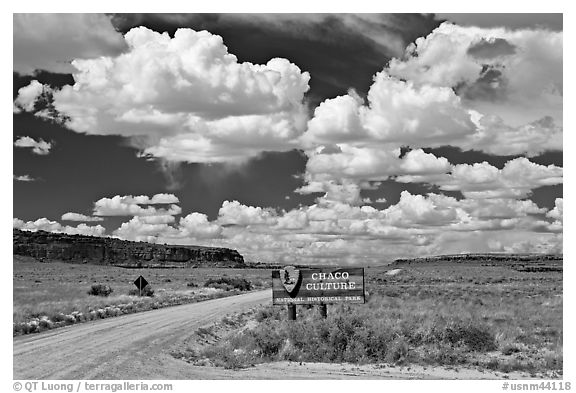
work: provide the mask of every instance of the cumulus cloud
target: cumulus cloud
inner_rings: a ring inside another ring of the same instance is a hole
[[[458,218],[458,213],[456,209],[443,209],[438,207],[433,200],[422,195],[413,195],[407,191],[402,191],[400,199],[398,203],[387,208],[383,213],[387,220],[392,224],[396,226],[404,226],[409,227],[417,225],[432,226],[443,226],[455,222]]]
[[[504,199],[458,199],[439,194],[418,195],[403,191],[398,203],[381,210],[368,206],[354,206],[349,204],[320,198],[316,204],[278,213],[276,223],[247,226],[227,226],[223,228],[221,244],[237,249],[250,260],[291,261],[297,260],[318,263],[328,258],[342,262],[347,261],[351,263],[382,261],[382,256],[423,255],[446,252],[477,252],[489,250],[488,244],[498,240],[500,248],[511,247],[521,239],[535,239],[546,235],[536,233],[543,227],[541,217],[547,210],[528,200]]]
[[[94,203],[93,216],[154,216],[177,215],[182,212],[180,206],[171,202],[179,202],[177,197],[171,194],[157,194],[150,198],[147,196],[123,196],[117,195],[111,198],[102,198]],[[172,203],[166,208],[159,208],[152,206],[143,207],[139,205],[162,204],[167,204]]]
[[[556,123],[552,117],[546,116],[536,121],[517,127],[512,127],[505,124],[500,117],[492,116],[480,116],[478,119],[478,132],[471,137],[469,144],[464,144],[463,147],[486,152],[490,154],[498,155],[525,154],[528,156],[536,156],[547,151],[563,151],[563,128]]]
[[[71,212],[67,212],[61,216],[61,220],[70,221],[94,222],[103,221],[103,218],[99,217],[95,217],[89,216],[83,214]]]
[[[326,152],[324,147],[308,153],[309,158],[306,165],[306,178],[309,182],[330,180],[337,181],[344,179],[355,179],[359,181],[374,181],[385,180],[392,176],[408,174],[417,175],[443,174],[451,170],[451,165],[446,158],[437,157],[430,153],[426,153],[421,149],[411,150],[401,158],[400,148],[390,150],[374,147],[355,147],[345,143],[336,145],[335,150]],[[310,188],[309,191],[316,192],[326,190],[318,188]]]
[[[35,82],[21,89],[14,103],[15,111],[36,111],[39,101],[50,101],[58,119],[75,132],[131,136],[140,156],[167,162],[240,163],[265,151],[282,151],[302,147],[308,159],[299,194],[319,194],[314,204],[286,211],[246,205],[236,200],[224,201],[214,221],[199,211],[182,216],[178,198],[172,194],[114,196],[94,202],[94,216],[130,216],[113,234],[123,239],[180,244],[201,244],[236,248],[249,260],[267,260],[271,262],[370,262],[398,256],[454,252],[534,250],[561,250],[563,201],[559,198],[551,211],[526,198],[537,188],[562,184],[563,169],[555,165],[539,165],[522,156],[497,167],[488,162],[454,164],[424,149],[448,145],[498,155],[535,156],[550,150],[562,150],[562,33],[537,30],[482,29],[445,24],[409,47],[402,58],[397,58],[375,75],[366,98],[352,91],[322,102],[309,120],[304,101],[310,76],[285,59],[273,59],[265,64],[239,63],[217,35],[180,28],[173,37],[143,28],[132,29],[124,38],[129,48],[123,55],[73,61],[75,84],[54,91]],[[458,198],[436,193],[401,192],[398,202],[378,210],[360,193],[392,179],[404,183],[424,183]],[[60,224],[46,221],[16,224],[62,230]],[[52,112],[40,111],[37,116],[50,117]]]
[[[462,139],[474,133],[477,127],[472,120],[471,113],[461,103],[461,99],[448,87],[425,85],[415,85],[411,80],[405,81],[392,77],[384,70],[374,76],[374,82],[369,90],[367,106],[352,91],[348,95],[326,100],[316,109],[313,118],[309,121],[307,132],[300,138],[305,146],[353,141],[358,144],[393,143],[400,145],[409,145],[413,147],[428,147],[439,146]]]
[[[192,237],[196,239],[206,239],[219,238],[222,233],[222,227],[218,224],[209,221],[205,214],[195,212],[189,214],[186,216],[181,218],[179,222],[179,230],[182,234],[184,236]]]
[[[396,77],[410,80],[419,85],[449,87],[453,88],[462,99],[465,106],[491,119],[482,126],[488,129],[488,135],[484,135],[482,148],[494,151],[503,144],[509,147],[508,154],[512,154],[561,148],[561,144],[554,143],[541,149],[538,144],[546,141],[546,134],[536,139],[529,129],[534,127],[543,128],[544,134],[553,132],[539,123],[544,122],[562,125],[563,67],[563,32],[535,29],[508,30],[503,28],[491,28],[465,27],[444,23],[426,37],[421,37],[408,47],[403,58],[392,59],[387,72]],[[499,130],[489,132],[493,126]]]
[[[492,96],[502,96],[505,110],[498,114],[507,121],[513,124],[515,119],[524,124],[547,115],[557,115],[561,109],[562,85],[562,69],[563,33],[548,30],[530,29],[512,31],[502,28],[487,29],[475,27],[464,27],[448,23],[444,23],[426,37],[418,38],[415,43],[409,46],[403,59],[395,59],[390,62],[389,71],[391,75],[412,80],[416,83],[472,89],[485,82],[489,82]],[[471,91],[467,98],[471,103],[484,100],[485,96]],[[481,79],[488,71],[497,79],[492,81]],[[537,108],[537,113],[529,114],[528,108]],[[496,110],[496,101],[491,109]]]
[[[272,224],[276,222],[275,212],[273,210],[264,208],[244,205],[237,201],[229,201],[225,200],[219,210],[218,217],[218,222],[222,225],[234,225],[243,226],[265,224]]]
[[[503,246],[503,251],[511,253],[563,253],[563,243],[561,235],[560,237],[548,238],[550,237],[540,237],[535,239],[527,240],[520,241],[508,246]]]
[[[140,216],[135,216],[129,221],[121,224],[121,226],[113,232],[113,235],[125,240],[141,241],[156,243],[159,235],[168,236],[176,232],[175,228],[165,223],[155,223],[145,222]]]
[[[13,14],[13,63],[14,71],[23,74],[32,74],[37,70],[44,70],[56,73],[71,73],[77,71],[70,63],[73,59],[86,58],[93,58],[102,56],[117,55],[126,48],[122,35],[115,30],[111,23],[110,18],[102,14]]]
[[[545,215],[558,221],[563,221],[563,198],[556,198],[555,201],[555,207],[550,211]]]
[[[45,155],[49,154],[52,144],[41,139],[37,141],[29,136],[24,136],[19,138],[14,142],[14,146],[22,148],[31,148],[33,153],[40,155]]]
[[[563,232],[563,198],[555,198],[555,207],[546,213],[546,217],[552,218],[554,220],[551,224],[547,225],[547,229],[553,232]]]
[[[407,49],[404,57],[393,59],[385,69],[376,75],[365,102],[352,90],[346,95],[326,100],[317,107],[305,133],[300,138],[309,158],[306,170],[307,185],[299,191],[320,191],[319,182],[353,179],[357,181],[385,179],[396,175],[413,180],[438,174],[442,180],[449,166],[446,159],[426,156],[417,148],[447,145],[499,155],[524,154],[534,156],[550,150],[562,150],[562,33],[539,30],[523,30],[487,29],[457,26],[445,23],[428,35],[419,39]],[[404,145],[414,149],[403,168],[399,163],[399,151]],[[430,168],[429,176],[417,176],[406,172],[410,168]]]
[[[267,150],[289,150],[297,146],[294,141],[304,130],[308,114],[302,98],[309,87],[310,75],[285,59],[273,58],[264,65],[238,62],[236,56],[230,54],[221,37],[205,31],[198,32],[190,29],[178,29],[172,39],[167,33],[161,34],[143,27],[131,29],[124,37],[128,47],[127,52],[120,55],[73,61],[75,84],[52,91],[52,103],[60,120],[70,129],[82,133],[105,135],[140,136],[139,142],[145,145],[141,154],[173,161],[200,162],[242,162]],[[30,100],[19,96],[14,104],[24,110],[31,110]]]
[[[531,194],[532,190],[539,187],[562,184],[563,180],[563,168],[552,165],[545,166],[534,163],[524,157],[520,157],[507,162],[501,170],[485,161],[481,163],[455,165],[450,174],[427,176],[399,176],[396,180],[400,182],[424,182],[438,185],[442,190],[451,191],[461,191],[465,197],[474,199],[483,198],[524,198]]]
[[[384,209],[379,209],[366,205],[354,205],[327,197],[318,198],[317,203],[285,211],[279,211],[244,205],[237,201],[224,201],[217,218],[211,222],[204,213],[193,212],[178,219],[171,215],[136,215],[112,232],[113,236],[128,240],[175,244],[192,244],[233,248],[238,250],[249,260],[286,262],[298,260],[309,263],[324,262],[328,259],[342,263],[363,263],[382,262],[383,254],[388,258],[410,255],[422,255],[449,250],[457,252],[486,250],[489,242],[492,250],[518,247],[522,237],[509,235],[520,232],[526,239],[553,239],[546,232],[559,232],[540,218],[548,211],[529,200],[506,199],[458,199],[440,194],[417,195],[403,190],[398,202]],[[14,227],[22,229],[103,235],[105,230],[101,226],[91,227],[82,224],[77,227],[65,227],[57,222],[44,219],[26,222],[14,219]],[[548,217],[558,221],[563,205],[559,198],[555,208],[547,213]],[[151,202],[155,197],[139,196],[125,196],[127,202]],[[173,198],[157,197],[156,200],[173,200]]]
[[[30,175],[26,174],[24,175],[13,175],[13,179],[17,181],[26,182],[31,182],[37,180],[37,179],[31,177]]]
[[[194,212],[180,219],[177,225],[168,225],[174,222],[173,216],[135,216],[129,221],[122,224],[113,234],[121,239],[157,243],[188,244],[193,241],[197,241],[205,239],[213,239],[221,237],[222,229],[219,225],[208,221],[207,216],[201,213]]]
[[[343,202],[352,205],[358,205],[362,203],[362,200],[360,194],[361,189],[359,185],[352,181],[346,180],[339,182],[332,180],[325,180],[323,179],[319,181],[308,179],[308,183],[305,185],[295,190],[296,193],[304,194],[317,193],[324,193],[324,196],[320,198],[320,202],[327,202],[331,201],[336,202]]]
[[[105,232],[105,228],[100,225],[93,226],[89,226],[85,224],[80,224],[76,227],[70,226],[64,226],[55,221],[52,221],[46,218],[40,218],[34,221],[28,221],[26,222],[17,218],[13,218],[13,227],[17,229],[32,231],[42,231],[62,233],[73,235],[77,234],[81,235],[96,236],[103,236]]]
[[[47,86],[42,85],[41,83],[36,80],[32,80],[29,84],[19,89],[17,97],[14,102],[13,109],[14,113],[19,113],[23,111],[27,111],[30,112],[34,110],[36,103],[41,96],[47,92],[52,90]]]

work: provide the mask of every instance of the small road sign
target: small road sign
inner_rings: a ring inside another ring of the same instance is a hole
[[[148,285],[148,283],[144,277],[140,275],[134,282],[134,283],[139,290],[141,295],[141,291]]]

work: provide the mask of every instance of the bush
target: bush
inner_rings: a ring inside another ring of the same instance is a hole
[[[133,289],[129,290],[128,294],[131,296],[144,296],[153,297],[154,295],[154,291],[150,285],[146,285],[141,291],[137,289]]]
[[[461,343],[465,344],[471,350],[480,352],[496,350],[497,346],[495,340],[495,338],[486,327],[469,324],[464,325],[454,324],[455,325],[446,327],[444,331],[444,340],[453,345]]]
[[[99,296],[107,297],[108,296],[113,292],[113,290],[109,285],[101,284],[93,284],[88,292],[87,291],[88,295]]]
[[[204,287],[210,287],[222,289],[227,290],[233,289],[237,289],[241,291],[248,291],[252,289],[252,284],[248,280],[241,278],[221,277],[219,278],[210,278],[205,282]]]

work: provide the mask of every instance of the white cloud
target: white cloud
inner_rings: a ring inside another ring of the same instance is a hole
[[[465,27],[444,23],[426,37],[419,38],[414,45],[409,45],[404,59],[394,59],[390,62],[389,71],[394,76],[409,79],[419,84],[430,84],[437,86],[457,87],[462,95],[467,98],[467,104],[480,112],[499,116],[510,125],[517,126],[529,123],[546,116],[551,116],[561,124],[562,120],[562,85],[563,33],[546,30],[507,30],[503,28],[486,29],[475,27]]]
[[[203,214],[194,212],[180,219],[177,226],[168,225],[175,221],[168,218],[169,216],[135,216],[129,221],[122,224],[118,229],[114,231],[114,235],[125,240],[143,241],[155,243],[188,244],[193,241],[197,242],[204,239],[213,239],[221,237],[222,229],[219,225],[208,221],[207,216]]]
[[[547,151],[563,151],[563,128],[557,125],[552,117],[546,116],[539,120],[517,127],[511,127],[505,124],[500,118],[493,116],[483,116],[478,119],[478,132],[471,137],[469,143],[462,145],[462,147],[486,152],[490,154],[501,155],[525,154],[528,156],[536,156]]]
[[[50,88],[41,84],[41,83],[36,80],[32,80],[29,84],[19,89],[18,92],[17,98],[15,99],[13,109],[14,113],[18,113],[22,111],[22,110],[30,112],[34,110],[34,107],[37,101],[46,91],[50,91]]]
[[[116,55],[126,48],[122,35],[115,30],[108,17],[102,14],[50,14],[13,14],[13,39],[14,51],[13,63],[14,71],[23,74],[32,74],[36,70],[45,70],[57,73],[72,73],[76,70],[70,64],[71,60],[81,58],[91,58],[110,55]]]
[[[555,207],[550,211],[546,214],[546,216],[562,222],[563,220],[563,198],[556,198],[555,201]]]
[[[24,136],[19,138],[14,142],[14,146],[24,148],[32,148],[33,153],[40,155],[45,155],[49,154],[52,144],[41,139],[37,141],[29,136]]]
[[[552,232],[558,232],[563,233],[563,198],[555,198],[555,207],[546,214],[547,217],[554,219],[553,222],[545,227]]]
[[[525,240],[517,242],[509,246],[504,246],[502,250],[511,253],[563,253],[563,245],[562,236],[553,238],[541,237],[531,240]]]
[[[192,237],[196,239],[212,239],[221,237],[222,231],[222,227],[216,223],[210,222],[205,214],[195,212],[189,214],[186,216],[181,218],[179,222],[179,229],[182,234],[181,236],[188,237]]]
[[[267,150],[287,151],[297,146],[295,140],[304,130],[307,118],[306,108],[303,102],[304,93],[309,89],[309,75],[287,60],[278,58],[271,59],[264,65],[238,62],[237,58],[229,53],[221,38],[206,31],[197,32],[190,29],[178,29],[172,39],[167,33],[162,34],[141,27],[130,30],[125,36],[129,50],[120,56],[78,60],[71,62],[79,70],[74,74],[75,84],[52,92],[53,104],[62,122],[69,128],[79,133],[140,136],[145,145],[142,154],[174,161],[201,162],[242,162]],[[30,110],[29,100],[17,98],[15,105]]]
[[[451,88],[426,85],[416,85],[411,81],[404,81],[390,76],[385,69],[376,75],[368,93],[368,104],[364,106],[361,99],[352,91],[347,95],[324,101],[315,111],[314,116],[308,123],[308,129],[301,139],[305,146],[355,141],[356,146],[382,144],[409,145],[413,147],[430,147],[439,146],[461,140],[474,133],[477,127],[472,120],[471,114]]]
[[[178,203],[180,202],[178,198],[174,194],[160,193],[161,194],[156,194],[152,197],[148,203],[153,204],[171,204]],[[137,202],[140,203],[146,203],[144,202]]]
[[[396,181],[403,182],[424,182],[439,185],[440,189],[448,191],[461,191],[466,198],[480,199],[485,198],[526,198],[533,189],[544,186],[563,184],[563,168],[552,165],[545,166],[534,163],[523,157],[520,157],[507,162],[502,169],[498,169],[487,162],[455,165],[450,174],[426,176],[399,176]]]
[[[18,181],[27,182],[36,181],[37,179],[31,177],[30,175],[26,174],[24,175],[13,175],[14,180]]]
[[[153,215],[151,216],[137,216],[139,222],[147,224],[170,224],[175,222],[176,220],[174,216],[172,215]]]
[[[352,205],[358,205],[362,203],[360,195],[361,190],[359,185],[353,182],[346,180],[340,182],[332,181],[329,176],[328,180],[323,179],[319,181],[313,180],[308,180],[309,183],[295,190],[296,193],[304,194],[324,192],[324,196],[320,198],[320,201],[326,201],[343,202]]]
[[[456,209],[443,209],[436,205],[432,199],[419,195],[413,195],[407,191],[402,191],[400,199],[398,203],[389,207],[382,212],[387,220],[393,225],[401,227],[409,227],[421,225],[428,226],[442,226],[458,221],[458,213]]]
[[[444,23],[426,37],[420,38],[407,48],[404,58],[391,60],[387,71],[395,77],[407,79],[421,86],[453,87],[462,99],[462,104],[477,113],[479,130],[468,142],[461,145],[464,149],[480,149],[489,153],[506,155],[523,154],[536,155],[547,150],[562,150],[563,56],[563,33],[546,30],[507,30],[503,28],[486,29],[475,27],[465,27]]]
[[[99,217],[95,217],[89,216],[83,214],[71,212],[67,212],[69,213],[66,213],[61,216],[61,220],[72,221],[77,221],[92,222],[103,221],[103,218]]]
[[[125,240],[142,241],[156,243],[159,235],[169,236],[177,231],[175,228],[165,223],[148,223],[143,220],[143,217],[135,216],[130,221],[122,223],[120,227],[113,232],[113,235]]]
[[[166,208],[157,208],[153,206],[142,207],[141,204],[164,203],[169,203],[166,201],[177,201],[176,197],[170,194],[158,194],[151,199],[147,196],[121,196],[117,195],[111,198],[102,198],[94,203],[93,215],[98,216],[152,216],[175,215],[182,213],[181,208],[175,204],[171,204]]]
[[[411,150],[400,159],[400,149],[388,150],[376,147],[355,147],[345,143],[335,145],[330,149],[322,148],[308,152],[305,178],[307,184],[295,191],[300,193],[329,192],[333,194],[338,190],[348,189],[350,195],[345,199],[350,202],[360,201],[360,188],[370,188],[369,182],[385,180],[392,176],[409,174],[414,176],[433,175],[441,175],[450,171],[452,167],[446,158],[437,157],[430,153],[426,153],[421,149]]]
[[[237,201],[229,201],[225,200],[219,210],[218,217],[218,223],[221,225],[233,225],[244,226],[266,224],[272,224],[276,222],[276,216],[273,210],[264,208],[244,205]]]
[[[307,172],[307,182],[322,181],[322,173],[326,172],[331,180],[354,177],[359,180],[406,174],[394,161],[401,146],[418,147],[456,146],[466,150],[478,150],[497,155],[525,154],[534,156],[550,150],[562,150],[562,33],[539,30],[520,30],[513,32],[502,29],[484,29],[443,24],[427,37],[419,39],[407,49],[405,57],[392,60],[387,68],[377,74],[369,90],[366,103],[352,90],[346,95],[326,100],[317,107],[307,129],[300,139],[309,157]]]
[[[308,216],[305,211],[299,210],[290,210],[284,214],[279,217],[275,228],[280,229],[287,229],[291,230],[304,229],[309,225],[309,221]]]
[[[13,227],[18,229],[32,231],[38,231],[40,230],[50,232],[64,233],[72,235],[76,234],[92,236],[103,236],[105,232],[105,228],[100,225],[90,226],[82,223],[75,227],[71,226],[64,226],[57,222],[49,220],[46,218],[41,218],[34,221],[29,221],[25,222],[17,218],[13,218]]]

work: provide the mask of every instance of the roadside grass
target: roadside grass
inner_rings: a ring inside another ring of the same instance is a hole
[[[182,304],[195,302],[237,294],[239,290],[232,288],[218,288],[202,287],[202,283],[212,279],[227,278],[246,280],[255,290],[270,286],[270,271],[261,269],[192,268],[188,269],[124,269],[119,267],[63,263],[40,263],[27,258],[14,256],[13,269],[13,335],[27,334],[87,321]],[[142,274],[150,283],[154,290],[153,296],[135,296],[133,281]],[[106,286],[114,290],[106,296],[94,296],[87,293],[99,293],[100,289]],[[94,291],[93,286],[99,289]]]
[[[305,362],[387,363],[400,365],[417,364],[434,366],[473,367],[503,372],[522,371],[533,374],[546,373],[553,377],[562,374],[562,274],[557,272],[542,272],[536,273],[518,272],[508,268],[453,264],[410,267],[395,276],[386,276],[383,269],[367,269],[367,290],[370,295],[365,305],[328,305],[328,317],[322,320],[316,308],[298,306],[297,321],[286,321],[286,307],[264,307],[255,312],[252,318],[254,325],[223,337],[217,343],[192,352],[197,361],[210,360],[213,364],[229,368],[240,368],[263,362],[287,360]]]

